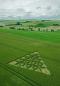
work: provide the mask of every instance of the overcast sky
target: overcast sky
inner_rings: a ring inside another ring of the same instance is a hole
[[[0,0],[0,18],[5,17],[17,17],[17,16],[21,18],[60,18],[60,0]]]

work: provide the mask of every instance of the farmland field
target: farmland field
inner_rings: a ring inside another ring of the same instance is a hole
[[[5,28],[1,29],[0,30],[0,86],[60,86],[60,31],[52,32],[47,32],[31,31],[27,31],[8,29],[3,29]],[[11,65],[9,65],[9,63],[16,60],[17,59],[19,59],[24,56],[29,55],[34,52],[39,52],[40,55],[44,61],[51,74],[49,75],[48,75],[38,72],[35,71],[22,68]]]

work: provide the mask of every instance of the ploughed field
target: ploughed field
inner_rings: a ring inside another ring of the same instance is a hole
[[[60,86],[60,32],[45,32],[27,31],[23,31],[8,29],[0,29],[0,86]]]

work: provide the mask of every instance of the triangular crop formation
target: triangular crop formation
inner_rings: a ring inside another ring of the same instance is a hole
[[[48,69],[46,65],[42,59],[39,53],[40,52],[35,52],[31,53],[30,55],[28,55],[21,57],[18,59],[9,63],[10,65],[14,65],[14,66],[26,69],[35,71],[49,75],[50,75],[50,71]]]

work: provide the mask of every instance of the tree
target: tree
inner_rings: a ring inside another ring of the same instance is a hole
[[[38,31],[40,31],[40,28],[38,28]]]
[[[16,28],[12,26],[11,28],[10,26],[10,29],[14,29]]]
[[[18,28],[18,30],[21,30],[21,28]]]
[[[60,26],[59,24],[53,24],[53,26]]]
[[[54,29],[51,29],[51,32],[54,32]]]
[[[19,22],[17,22],[16,25],[21,25],[21,26],[23,25]]]
[[[3,27],[1,24],[0,27]]]

